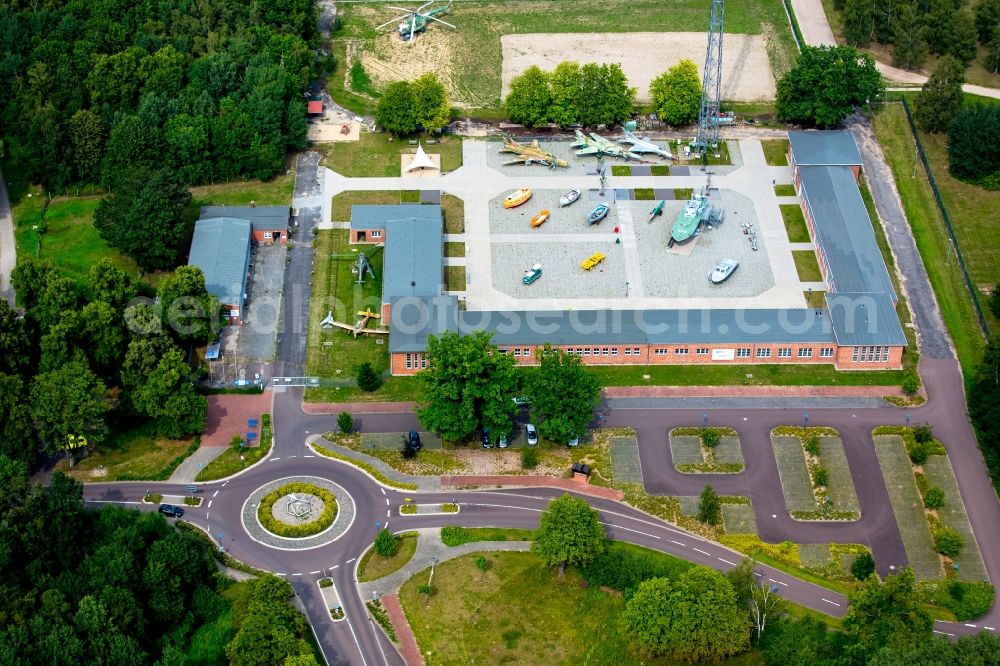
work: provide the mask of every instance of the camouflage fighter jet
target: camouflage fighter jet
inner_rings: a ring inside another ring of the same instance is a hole
[[[623,146],[591,132],[589,137],[579,130],[575,130],[576,140],[571,144],[571,148],[578,148],[574,154],[581,156],[608,156],[631,160],[636,160],[640,162],[645,162],[640,155]]]
[[[518,157],[503,163],[503,166],[518,164],[529,165],[534,163],[547,165],[551,169],[558,167],[568,167],[568,163],[541,149],[537,140],[533,140],[529,145],[522,144],[510,137],[505,137],[504,147],[500,149],[499,153],[512,153],[518,155]]]

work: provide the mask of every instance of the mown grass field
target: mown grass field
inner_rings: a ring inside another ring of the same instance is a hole
[[[400,190],[368,191],[354,190],[339,193],[332,198],[332,205],[331,220],[345,222],[351,220],[351,208],[355,205],[397,205],[403,203],[419,203],[419,190],[398,191]]]
[[[895,435],[880,435],[874,437],[876,451],[889,494],[908,560],[918,580],[936,579],[942,576],[941,562],[935,551],[933,540],[924,511],[923,504],[902,438]]]
[[[819,437],[821,465],[829,471],[828,492],[833,502],[833,509],[841,511],[857,511],[860,515],[860,507],[841,439],[837,437]]]
[[[800,281],[807,282],[818,282],[822,281],[822,276],[814,250],[804,250],[802,251],[792,251],[794,261]]]
[[[259,205],[291,205],[294,186],[294,169],[290,169],[288,173],[276,177],[269,181],[261,181],[255,180],[230,182],[199,186],[190,188],[195,205],[249,205],[252,201]]]
[[[361,559],[357,569],[358,582],[372,581],[389,575],[402,568],[412,558],[416,548],[418,539],[417,534],[413,532],[399,535],[396,551],[392,555],[385,557],[377,554],[373,548],[369,548]]]
[[[929,485],[941,488],[944,493],[945,501],[943,507],[937,510],[938,515],[944,525],[957,531],[962,535],[964,542],[962,552],[952,560],[960,566],[957,575],[960,579],[970,581],[982,581],[988,578],[978,545],[970,524],[966,509],[961,497],[956,479],[947,456],[935,455],[929,457],[923,467]]]
[[[112,435],[107,442],[94,448],[91,454],[70,468],[65,458],[56,465],[56,469],[64,472],[81,482],[94,481],[140,480],[165,480],[181,461],[190,454],[193,439],[168,439],[157,437],[149,426]],[[105,470],[106,474],[95,476],[97,470]]]
[[[761,141],[765,157],[766,163],[771,166],[787,166],[787,153],[789,146],[789,139],[770,139]]]
[[[785,226],[789,241],[793,243],[811,241],[802,210],[799,205],[791,204],[783,204],[779,206]]]
[[[450,55],[450,84],[471,107],[500,107],[502,53],[499,37],[504,34],[594,32],[705,32],[710,7],[700,0],[674,0],[666,4],[660,0],[512,0],[505,2],[457,2],[445,20],[457,27],[455,32],[448,31],[444,48]],[[727,33],[764,34],[771,66],[777,78],[791,67],[796,51],[789,24],[781,0],[751,0],[729,6],[725,15]],[[335,49],[377,49],[386,47],[377,43],[375,26],[398,15],[384,4],[342,4],[342,25],[334,35]],[[342,71],[335,75],[339,86],[345,75]],[[691,54],[696,61],[704,54]],[[391,35],[381,39],[397,39]]]
[[[772,446],[777,464],[781,483],[788,512],[805,511],[812,511],[818,509],[809,472],[799,437],[772,436]]]
[[[313,144],[312,149],[325,155],[322,164],[342,175],[350,177],[400,177],[401,154],[416,152],[417,146],[411,145],[405,140],[394,140],[389,134],[362,132],[359,141]],[[427,154],[441,154],[441,172],[450,172],[460,167],[462,163],[462,138],[453,136],[445,136],[436,144],[427,144],[426,137],[422,138],[423,146]]]

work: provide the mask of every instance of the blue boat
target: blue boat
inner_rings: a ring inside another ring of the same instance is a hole
[[[588,215],[587,220],[590,225],[599,224],[608,214],[610,209],[607,203],[602,202],[595,207]]]

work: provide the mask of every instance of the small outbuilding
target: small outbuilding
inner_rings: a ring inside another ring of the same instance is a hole
[[[317,118],[322,116],[324,112],[324,108],[322,100],[312,100],[307,102],[307,118]]]

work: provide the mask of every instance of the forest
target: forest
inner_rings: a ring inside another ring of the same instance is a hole
[[[244,177],[266,179],[285,169],[287,151],[303,149],[306,139],[305,90],[323,61],[317,57],[316,9],[313,0],[257,0],[247,3],[204,0],[12,0],[0,4],[0,138],[0,156],[16,163],[32,181],[54,190],[76,182],[111,187],[135,168],[171,168],[189,185]]]

